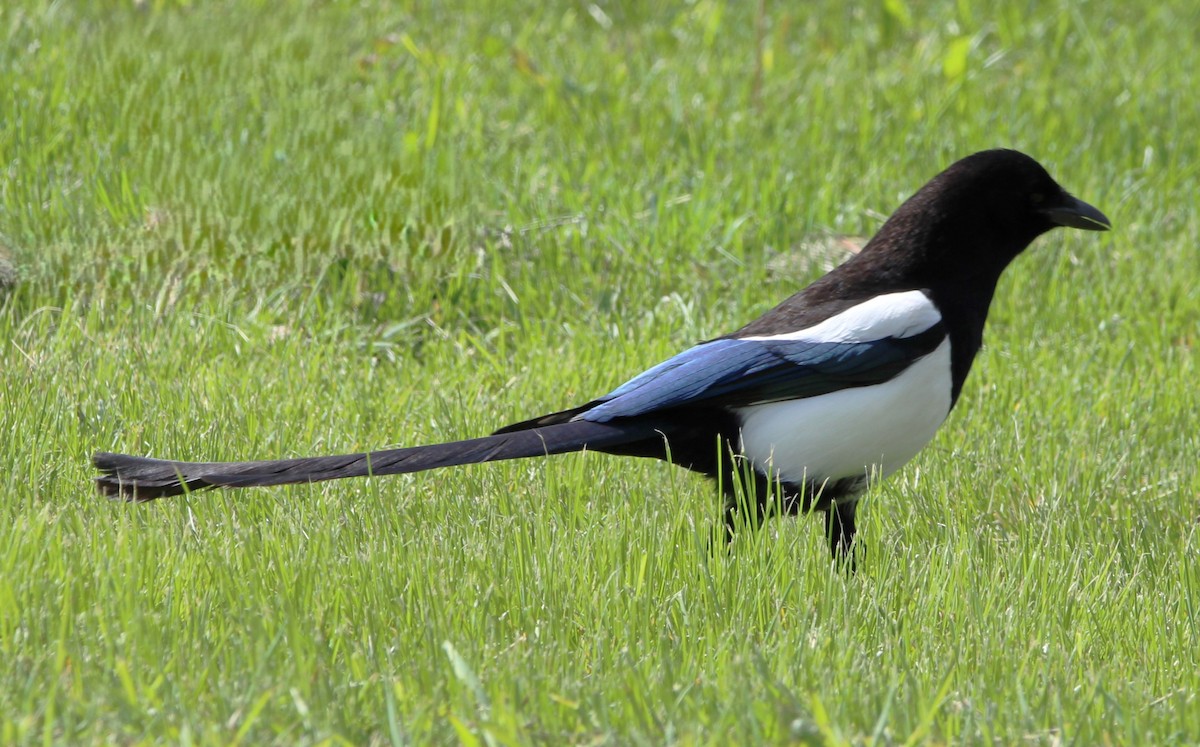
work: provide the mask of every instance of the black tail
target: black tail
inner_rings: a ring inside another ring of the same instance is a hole
[[[625,423],[617,425],[578,421],[454,442],[346,455],[249,462],[180,462],[100,452],[94,455],[93,464],[104,474],[96,479],[99,490],[108,496],[120,496],[133,501],[146,501],[214,487],[243,487],[315,482],[343,478],[416,472],[451,466],[565,453],[587,449],[599,451],[654,439],[661,442],[662,436],[652,423]]]

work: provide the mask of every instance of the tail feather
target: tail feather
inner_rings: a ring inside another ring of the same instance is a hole
[[[576,407],[565,410],[539,416],[535,418],[508,425],[495,431],[493,435],[505,434],[569,422],[577,416],[594,408],[606,400],[597,399]]]
[[[102,494],[134,501],[146,501],[214,487],[243,487],[315,482],[352,477],[419,472],[443,467],[565,453],[587,449],[599,451],[662,436],[652,423],[603,424],[581,421],[558,424],[455,442],[344,455],[267,461],[233,462],[183,462],[100,452],[93,455],[93,463],[103,474],[95,479]]]

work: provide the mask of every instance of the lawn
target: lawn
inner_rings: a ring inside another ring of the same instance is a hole
[[[0,279],[15,265],[21,280],[0,293],[0,445],[5,477],[0,519],[0,744],[620,744],[1177,743],[1200,742],[1200,440],[1197,431],[1200,328],[1200,109],[1196,105],[1200,13],[1192,2],[812,2],[675,3],[91,2],[14,0],[0,10]],[[715,555],[707,551],[722,505],[715,485],[664,464],[586,454],[309,486],[195,494],[143,506],[105,501],[91,489],[90,453],[105,450],[187,459],[280,458],[457,439],[592,398],[694,342],[737,328],[846,257],[841,236],[869,236],[905,197],[959,156],[997,145],[1025,150],[1115,223],[1110,234],[1058,231],[1040,239],[1007,273],[993,303],[986,344],[954,413],[931,446],[896,476],[871,490],[859,515],[867,553],[853,576],[832,565],[816,518],[785,519]]]

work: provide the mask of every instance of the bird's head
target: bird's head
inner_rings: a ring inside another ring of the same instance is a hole
[[[960,210],[979,219],[981,230],[994,230],[1015,235],[1032,235],[1031,239],[1057,226],[1100,231],[1110,230],[1111,224],[1107,217],[1096,208],[1072,196],[1051,177],[1044,167],[1032,158],[1015,150],[998,149],[979,152],[958,161],[932,180],[924,189],[937,194],[939,200],[958,204]]]
[[[925,185],[892,215],[872,242],[891,256],[904,258],[913,270],[937,268],[939,274],[973,274],[977,271],[997,275],[1038,236],[1058,226],[1100,231],[1111,229],[1109,219],[1096,208],[1070,195],[1036,160],[1018,151],[997,149],[979,152],[957,161]]]

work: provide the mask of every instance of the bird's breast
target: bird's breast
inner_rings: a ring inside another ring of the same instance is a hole
[[[951,352],[949,339],[886,383],[841,390],[809,398],[748,406],[736,409],[741,421],[741,449],[759,471],[796,484],[854,477],[885,477],[907,463],[931,440],[951,409]]]

